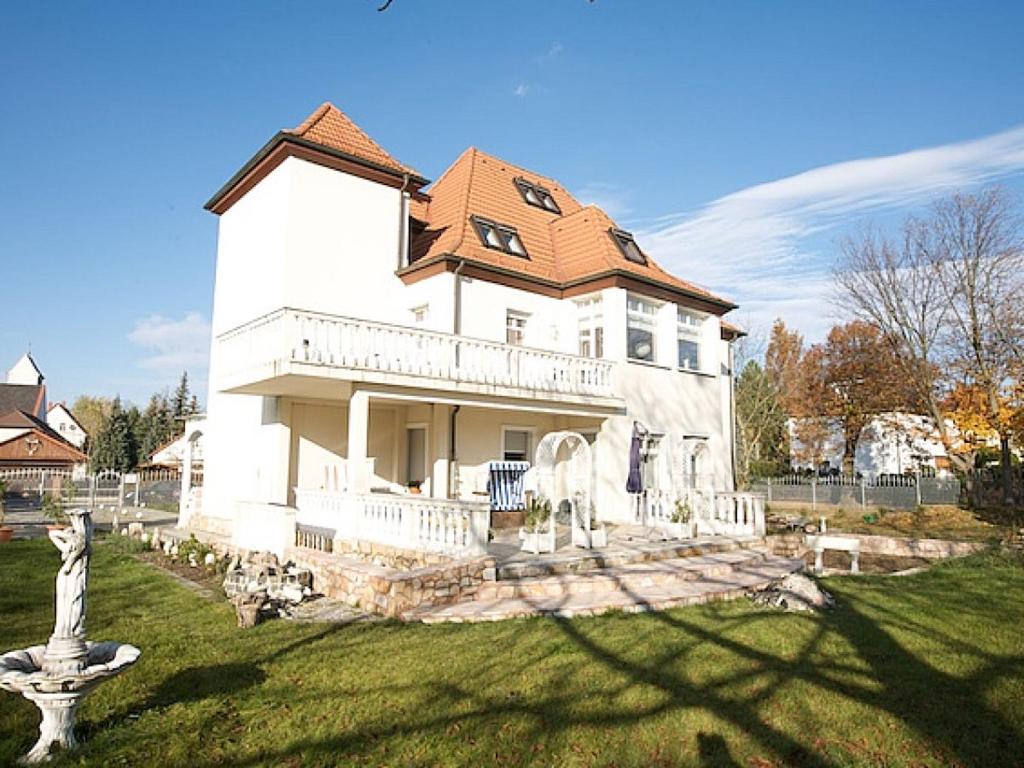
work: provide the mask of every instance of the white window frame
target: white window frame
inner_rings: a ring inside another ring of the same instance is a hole
[[[530,314],[522,311],[506,309],[506,344],[513,346],[525,346],[527,328],[529,324]],[[518,334],[519,339],[517,342],[512,340],[513,334]]]
[[[578,333],[578,356],[602,360],[604,356],[604,310],[602,297],[598,295],[589,298],[577,301]]]
[[[627,344],[626,353],[627,359],[634,362],[649,363],[656,363],[658,358],[657,349],[657,337],[658,313],[662,304],[642,296],[627,294],[626,340]],[[633,329],[648,331],[651,337],[651,349],[649,357],[636,357],[631,354],[630,333]]]
[[[536,427],[510,424],[511,425],[502,425],[501,432],[500,443],[498,453],[500,460],[506,460],[506,437],[509,432],[517,432],[526,433],[527,439],[526,454],[524,460],[533,465],[534,455],[536,448]]]
[[[704,362],[703,330],[706,317],[684,307],[677,307],[677,325],[676,364],[680,370],[695,371],[702,371]],[[684,361],[680,355],[678,347],[680,341],[686,341],[696,345],[696,365],[691,366],[688,361]]]
[[[411,308],[410,311],[412,315],[413,323],[416,325],[425,325],[429,319],[429,304],[424,304]]]

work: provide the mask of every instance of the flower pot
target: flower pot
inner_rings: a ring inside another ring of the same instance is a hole
[[[13,536],[14,530],[11,526],[0,526],[0,542],[10,542]]]

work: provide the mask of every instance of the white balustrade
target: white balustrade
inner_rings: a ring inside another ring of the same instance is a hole
[[[489,508],[487,504],[393,494],[351,494],[312,490],[296,489],[297,525],[333,530],[338,538],[371,542],[404,549],[458,555],[485,554],[489,525]]]
[[[698,529],[703,532],[726,535],[765,535],[764,497],[759,494],[743,492],[717,492],[709,509],[698,516]]]
[[[280,360],[369,371],[377,371],[450,381],[528,389],[538,392],[611,397],[611,362],[543,350],[521,347],[426,330],[286,308],[271,313],[218,336],[218,345],[224,373],[231,375],[243,373],[254,366],[276,365]]]

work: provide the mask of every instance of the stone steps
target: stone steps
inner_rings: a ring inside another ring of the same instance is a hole
[[[482,584],[478,589],[477,599],[558,597],[566,595],[645,589],[685,581],[725,576],[738,567],[763,561],[769,554],[762,549],[740,549],[732,551],[625,564],[621,566],[597,568],[574,573],[507,579]]]
[[[498,581],[571,574],[626,567],[638,563],[646,563],[763,547],[766,540],[762,537],[709,537],[704,539],[677,541],[651,542],[632,542],[628,549],[577,551],[537,557],[525,556],[517,560],[507,560],[499,564],[496,575]]]
[[[593,589],[598,585],[603,586],[616,578],[614,574],[570,574],[555,578],[547,577],[513,585],[497,583],[495,588],[512,587],[513,596],[492,596],[436,608],[416,609],[405,614],[403,618],[427,623],[492,621],[533,616],[556,616],[561,617],[592,616],[611,611],[640,612],[672,608],[740,597],[750,590],[758,589],[804,567],[802,561],[784,558],[758,551],[749,553],[747,557],[730,561],[724,558],[717,563],[699,561],[694,557],[679,560],[690,560],[689,567],[673,562],[645,574],[642,569],[634,568],[621,575],[625,582],[612,589]],[[661,577],[674,571],[673,575],[659,582],[653,581],[645,585],[644,580],[656,573]],[[528,595],[532,587],[538,588],[538,594]],[[558,594],[546,594],[549,587]],[[589,584],[591,589],[582,588],[582,584]]]

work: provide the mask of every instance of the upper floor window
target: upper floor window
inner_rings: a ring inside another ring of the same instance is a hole
[[[529,315],[526,313],[509,310],[506,316],[506,343],[511,345],[522,346],[525,341],[525,333]]]
[[[413,321],[416,325],[422,325],[427,322],[429,315],[429,305],[425,304],[411,309]]]
[[[630,261],[642,265],[648,264],[646,258],[636,243],[631,233],[618,229],[612,228],[608,231],[624,257]]]
[[[601,297],[593,298],[577,302],[578,312],[579,346],[579,355],[585,357],[602,358],[604,353],[603,346],[603,315]]]
[[[509,254],[521,257],[528,257],[527,252],[515,228],[472,215],[471,220],[482,242],[486,247],[502,251]]]
[[[627,300],[627,354],[630,359],[651,362],[655,361],[656,318],[658,305],[653,302],[637,297],[629,296]]]
[[[557,214],[561,213],[560,209],[550,192],[545,188],[537,184],[532,183],[521,177],[516,177],[515,183],[521,194],[526,202],[537,207],[543,208],[549,211]]]
[[[704,320],[701,316],[693,312],[680,308],[677,314],[677,329],[678,367],[688,370],[700,370],[700,355],[702,328]]]

